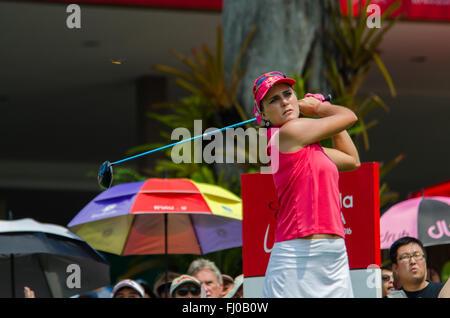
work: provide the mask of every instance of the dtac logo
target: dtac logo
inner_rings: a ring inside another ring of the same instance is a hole
[[[449,228],[450,226],[448,226],[445,220],[438,220],[437,222],[436,220],[436,225],[433,225],[429,227],[427,232],[430,237],[434,239],[439,239],[443,237],[445,235],[450,238],[450,233]]]

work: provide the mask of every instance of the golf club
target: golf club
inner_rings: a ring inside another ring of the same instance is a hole
[[[244,125],[256,121],[256,117],[248,120],[237,123],[206,133],[199,135],[186,139],[167,145],[157,148],[135,155],[113,162],[107,161],[103,162],[99,170],[98,177],[98,182],[100,186],[107,189],[111,187],[113,179],[113,170],[112,166],[118,164],[147,155],[162,150],[184,143],[192,141],[210,135],[223,131],[227,129],[236,127]],[[332,97],[329,93],[324,101],[331,101]]]

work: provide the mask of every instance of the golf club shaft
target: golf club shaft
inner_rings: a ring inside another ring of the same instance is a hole
[[[147,152],[142,153],[119,160],[111,163],[111,165],[122,163],[126,161],[141,157],[152,153],[172,147],[180,144],[192,141],[197,139],[223,131],[227,129],[236,127],[244,125],[256,121],[256,118],[254,118],[234,124],[218,129],[208,133],[206,133],[192,137],[188,139],[186,139],[167,145],[147,151]],[[330,101],[333,97],[329,94],[325,97],[325,101]]]
[[[147,152],[142,153],[110,163],[113,165],[121,163],[130,160],[156,152],[162,150],[178,145],[184,143],[188,142],[210,135],[223,131],[227,129],[236,127],[244,125],[256,121],[256,117],[248,120],[241,122],[228,126],[206,133],[192,137],[188,139],[186,139],[167,145],[147,151]]]

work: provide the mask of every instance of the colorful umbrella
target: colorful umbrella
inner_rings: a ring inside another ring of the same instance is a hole
[[[389,249],[392,243],[399,238],[405,236],[409,236],[417,238],[426,246],[446,244],[450,244],[450,197],[432,196],[409,199],[394,205],[383,214],[380,219],[380,240],[382,249]]]
[[[27,218],[18,220],[0,221],[0,297],[24,297],[24,287],[28,286],[35,292],[37,298],[58,297],[68,297],[105,286],[110,285],[110,274],[108,262],[95,250],[79,237],[64,227],[58,225],[42,223]]]
[[[153,178],[145,181],[121,184],[104,191],[83,208],[68,225],[71,230],[91,244],[95,249],[119,255],[172,254],[205,254],[215,251],[242,246],[241,230],[242,210],[241,199],[229,191],[217,186],[197,182],[187,179],[161,179]]]

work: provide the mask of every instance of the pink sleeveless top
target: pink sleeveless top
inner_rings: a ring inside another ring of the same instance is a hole
[[[275,232],[275,242],[280,242],[316,234],[335,234],[344,238],[344,227],[341,215],[340,197],[338,184],[339,176],[338,170],[335,164],[324,152],[319,142],[306,146],[295,153],[280,153],[273,141],[274,137],[269,139],[268,150],[271,154],[272,175],[278,196],[279,204],[279,210],[277,214],[277,228]],[[271,128],[274,134],[278,129]],[[276,152],[279,153],[277,162]]]

